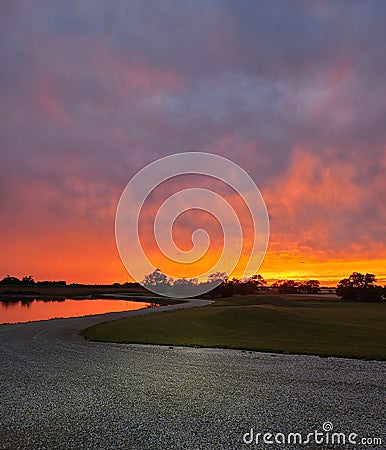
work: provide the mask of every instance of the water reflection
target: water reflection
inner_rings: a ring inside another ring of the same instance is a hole
[[[159,306],[159,304],[154,302],[143,302],[128,300],[102,299],[85,299],[81,300],[65,299],[46,299],[25,298],[16,300],[0,301],[0,324],[9,323],[27,322],[57,318],[61,318],[78,317],[90,315],[102,314],[110,312],[116,312],[136,310],[143,308],[149,308]]]

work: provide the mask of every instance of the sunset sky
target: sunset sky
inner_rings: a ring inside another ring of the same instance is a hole
[[[248,172],[262,192],[268,208],[271,232],[268,251],[260,272],[266,278],[320,279],[323,284],[332,284],[354,271],[375,273],[379,281],[386,283],[386,2],[380,1],[177,1],[85,1],[4,0],[0,8],[0,187],[1,209],[0,232],[0,277],[32,275],[37,279],[66,280],[70,282],[98,283],[123,282],[129,279],[116,248],[114,230],[115,211],[123,189],[137,171],[158,158],[180,152],[210,152],[233,160]]]

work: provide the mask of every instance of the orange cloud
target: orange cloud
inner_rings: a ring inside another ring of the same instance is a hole
[[[328,164],[319,156],[308,149],[297,148],[294,152],[292,162],[286,174],[273,182],[271,187],[263,192],[271,218],[271,237],[268,252],[260,272],[271,278],[322,278],[330,285],[355,270],[375,272],[383,280],[386,276],[386,245],[384,241],[369,239],[367,235],[377,235],[381,237],[384,232],[383,222],[366,221],[364,211],[378,190],[386,190],[381,177],[375,177],[371,186],[358,184],[357,179],[361,171],[361,166],[358,161],[334,159],[333,163]],[[383,207],[380,212],[385,218],[385,212]]]

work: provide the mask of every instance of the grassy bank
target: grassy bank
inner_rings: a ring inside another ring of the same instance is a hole
[[[52,285],[33,284],[29,285],[0,285],[0,295],[15,294],[27,294],[31,292],[43,295],[83,296],[87,295],[113,293],[132,293],[138,295],[145,295],[149,292],[140,286],[128,287],[109,285]]]
[[[292,296],[255,295],[221,300],[207,307],[168,312],[158,315],[131,318],[96,325],[81,332],[87,339],[125,343],[143,343],[230,348],[285,353],[307,354],[374,359],[386,359],[386,304],[360,304]]]
[[[35,299],[48,301],[52,300],[79,299],[96,299],[100,298],[117,300],[120,299],[127,300],[129,297],[138,301],[142,301],[146,302],[153,301],[160,304],[180,303],[180,300],[170,299],[163,297],[155,296],[150,301],[149,298],[154,296],[140,285],[124,285],[120,286],[112,285],[49,285],[35,284],[30,286],[16,285],[4,285],[0,286],[0,302],[16,302],[21,301],[27,303]]]

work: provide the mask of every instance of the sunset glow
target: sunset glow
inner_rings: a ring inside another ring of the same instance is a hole
[[[246,2],[156,3],[152,3],[145,12],[140,4],[115,2],[106,9],[93,3],[91,10],[63,5],[48,13],[43,4],[8,2],[1,13],[0,124],[0,191],[1,203],[0,242],[1,246],[0,277],[33,275],[36,280],[63,280],[82,283],[111,283],[132,280],[119,259],[114,233],[115,212],[122,191],[132,176],[155,159],[180,152],[201,151],[224,156],[244,168],[259,187],[266,203],[270,220],[270,239],[267,254],[259,272],[265,279],[319,279],[322,285],[334,285],[354,271],[374,273],[380,283],[386,283],[386,141],[385,60],[384,56],[385,28],[376,10],[359,2],[344,10],[334,3],[296,2],[281,5],[280,13],[267,2],[260,15]],[[212,242],[208,261],[218,258],[223,242],[220,225],[206,213],[187,213],[173,234],[181,248],[189,248],[191,232],[198,227],[208,228]],[[151,235],[153,202],[142,222],[142,237],[154,259],[158,251]],[[246,221],[243,252],[250,246],[251,230],[244,208],[224,187],[224,194]],[[272,27],[264,28],[265,16],[271,16]],[[233,275],[240,276],[245,254]],[[172,263],[164,262],[163,270],[172,269]],[[182,180],[174,180],[174,187],[183,185]],[[179,276],[190,276],[189,268]]]

